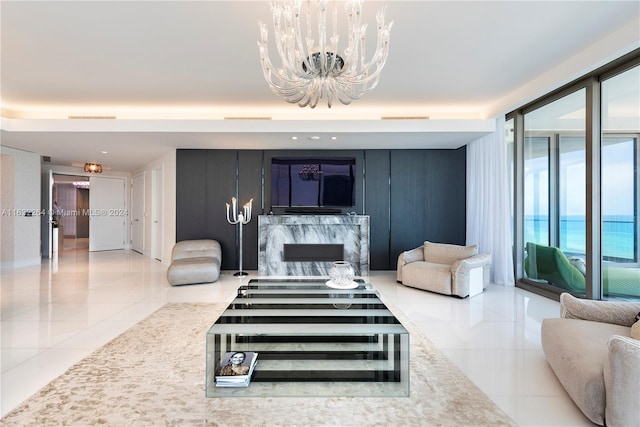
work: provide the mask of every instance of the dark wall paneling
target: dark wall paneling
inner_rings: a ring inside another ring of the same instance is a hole
[[[389,183],[390,167],[390,150],[368,150],[365,154],[365,209],[364,213],[370,216],[370,270],[382,270],[395,269],[395,264],[390,263],[389,243],[390,221],[389,209],[390,203]]]
[[[178,149],[176,155],[176,241],[199,239],[203,238],[203,234],[206,226],[206,217],[207,213],[206,206],[207,183],[205,176],[207,159],[205,150]]]
[[[207,194],[206,193],[207,207],[206,237],[219,240],[222,250],[222,262],[221,269],[237,269],[238,261],[236,242],[237,226],[229,224],[226,219],[226,203],[230,203],[233,196],[237,197],[237,150],[206,150],[207,165],[206,170]]]
[[[214,239],[220,242],[222,249],[222,269],[235,269],[236,258],[235,251],[235,227],[227,223],[225,205],[236,193],[236,160],[237,154],[235,150],[177,150],[176,169],[176,241],[200,239]]]
[[[250,270],[257,270],[258,266],[258,215],[262,215],[262,182],[263,160],[263,151],[251,150],[242,150],[238,152],[238,187],[239,203],[244,204],[253,198],[252,220],[243,228],[243,269]]]
[[[419,246],[425,240],[448,243],[464,244],[466,231],[466,147],[455,150],[268,150],[178,150],[176,178],[176,240],[212,238],[221,242],[223,254],[222,270],[237,270],[239,266],[237,246],[238,228],[226,222],[226,204],[235,195],[241,204],[254,197],[253,220],[243,228],[243,269],[257,270],[257,216],[271,210],[270,169],[272,157],[305,157],[354,156],[357,162],[356,208],[342,211],[370,215],[370,270],[394,270],[399,252]]]
[[[425,179],[427,166],[426,153],[421,150],[392,150],[391,155],[390,179],[391,191],[390,203],[391,227],[391,248],[390,253],[391,259],[396,258],[402,251],[418,247],[427,237],[427,231],[429,227],[433,228],[433,224],[428,224],[428,217],[425,193],[430,190],[430,185]]]
[[[391,260],[396,259],[400,252],[417,247],[426,240],[445,243],[464,244],[466,232],[465,212],[466,202],[466,148],[455,150],[392,150],[391,155],[391,202],[390,206],[391,216]]]
[[[432,241],[464,245],[466,241],[466,146],[456,150],[434,150],[429,165],[431,172],[428,179],[437,188],[445,189],[445,191],[439,191],[427,192],[428,202],[431,207],[429,218],[430,222],[439,225],[428,232]]]

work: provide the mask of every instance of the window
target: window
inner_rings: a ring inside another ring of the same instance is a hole
[[[576,276],[573,264],[584,263],[586,227],[585,206],[585,90],[581,89],[524,115],[524,212],[525,272],[528,278],[542,284],[580,293],[585,291],[584,275]]]
[[[638,167],[639,163],[640,115],[640,65],[602,81],[602,146],[601,150],[602,176],[601,190],[602,194],[602,280],[603,296],[607,298],[640,298],[639,227],[638,213],[640,209],[639,200],[639,178]]]
[[[621,60],[509,114],[507,119],[513,129],[514,207],[514,240],[518,245],[514,252],[518,285],[543,294],[567,292],[598,299],[640,299],[640,49]]]
[[[525,234],[525,241],[548,245],[550,240],[549,234],[549,153],[550,139],[547,137],[529,137],[525,139],[525,172],[524,181],[525,189],[524,193],[525,211],[525,218],[524,222]]]
[[[559,237],[559,248],[566,254],[571,256],[584,257],[586,253],[586,161],[585,136],[573,136],[559,135],[559,199],[558,207],[560,220]]]

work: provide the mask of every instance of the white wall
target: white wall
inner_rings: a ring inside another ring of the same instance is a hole
[[[39,154],[32,153],[3,146],[0,146],[0,211],[0,230],[1,234],[0,255],[0,267],[5,268],[13,268],[41,264],[41,214],[42,210],[41,201],[41,163]],[[26,216],[25,211],[31,211],[34,216]]]
[[[144,207],[145,205],[144,222],[144,233],[145,237],[144,246],[142,253],[146,256],[151,257],[152,231],[152,220],[151,216],[153,203],[152,190],[153,170],[159,168],[163,171],[162,182],[163,194],[162,199],[162,247],[160,259],[165,266],[170,264],[171,251],[175,243],[176,229],[176,150],[147,164],[143,167],[132,172],[131,176],[135,176],[145,174]]]

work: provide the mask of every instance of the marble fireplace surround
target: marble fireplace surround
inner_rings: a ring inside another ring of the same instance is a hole
[[[258,274],[262,276],[327,276],[334,261],[342,260],[350,262],[358,276],[366,276],[369,272],[369,215],[310,215],[259,215],[258,220]],[[301,257],[308,261],[288,260],[285,256],[285,245],[288,245],[287,257],[291,258],[291,253],[302,252]],[[340,244],[343,249],[343,259],[333,259]],[[330,261],[325,258],[326,249],[331,249]],[[313,260],[315,252],[317,258]]]

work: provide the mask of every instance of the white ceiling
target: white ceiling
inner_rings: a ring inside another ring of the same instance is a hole
[[[50,156],[54,164],[95,161],[119,171],[131,171],[176,148],[457,148],[493,130],[492,119],[640,46],[640,1],[388,1],[387,18],[394,21],[389,58],[377,88],[349,106],[317,107],[314,111],[286,103],[271,93],[262,76],[258,56],[258,20],[269,22],[270,10],[266,1],[5,1],[0,2],[2,144]],[[373,36],[373,13],[386,2],[366,1],[364,6]],[[70,116],[116,116],[117,120],[66,119]],[[380,117],[416,117],[428,116],[430,120],[380,120]],[[273,118],[269,120],[223,120],[227,117]],[[311,135],[321,136],[319,142],[307,139]]]

